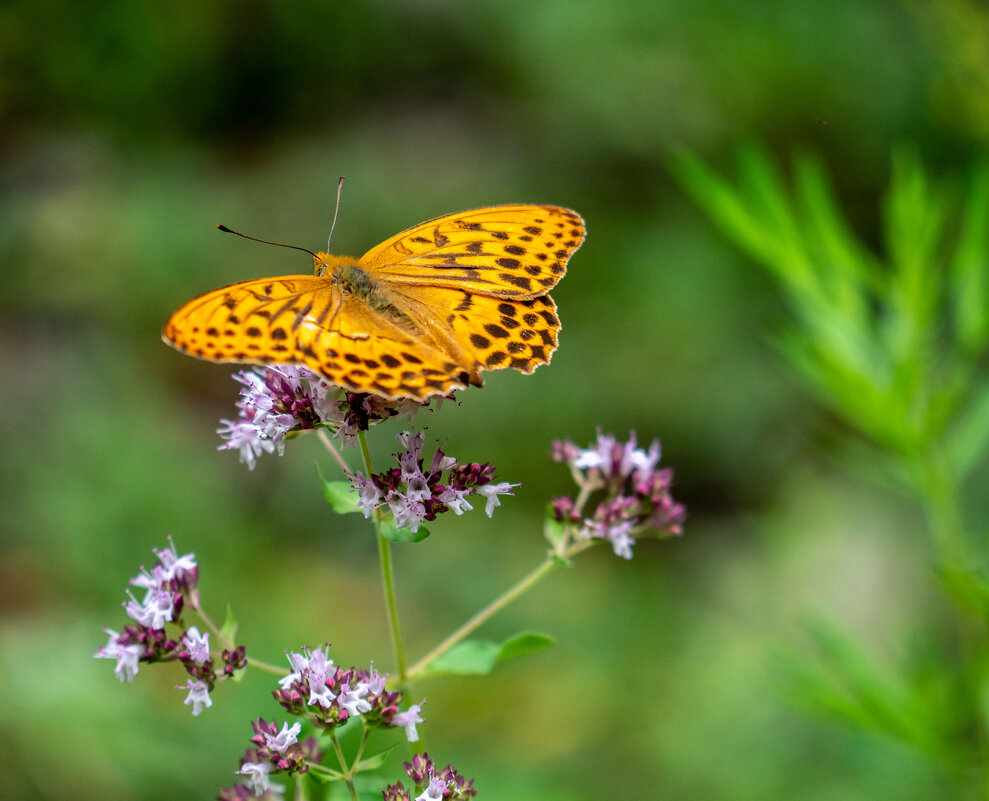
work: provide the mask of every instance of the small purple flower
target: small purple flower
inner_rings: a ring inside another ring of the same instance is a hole
[[[298,653],[287,654],[293,669],[290,674],[279,681],[279,689],[273,692],[273,696],[290,715],[307,717],[317,728],[329,730],[354,717],[361,717],[366,728],[394,728],[405,723],[395,721],[403,699],[402,692],[389,692],[386,688],[386,678],[371,665],[370,669],[346,668],[336,667],[326,656],[326,648],[311,653],[307,648]],[[277,729],[260,721],[255,728],[258,733],[277,734]],[[259,745],[264,745],[265,741],[254,738]]]
[[[287,656],[293,669],[291,673],[279,680],[279,685],[286,691],[295,683],[304,684],[309,692],[308,705],[317,704],[324,708],[329,708],[337,696],[331,689],[327,681],[327,674],[334,669],[334,662],[328,658],[329,643],[323,649],[310,652],[309,649],[303,648],[301,653],[290,652]]]
[[[412,801],[411,795],[406,790],[403,784],[399,782],[395,784],[387,786],[382,793],[383,801]]]
[[[370,518],[373,514],[374,510],[383,504],[383,495],[381,491],[372,480],[366,477],[359,470],[352,475],[351,480],[354,489],[358,492],[359,498],[357,505],[361,510],[366,518]]]
[[[488,484],[481,486],[476,489],[477,493],[487,498],[485,509],[486,515],[490,518],[492,517],[494,508],[500,505],[500,500],[497,496],[502,494],[515,495],[510,491],[514,487],[521,486],[518,484],[511,484],[507,482],[503,482],[498,484]]]
[[[150,589],[146,595],[143,603],[138,601],[132,595],[130,601],[123,603],[128,616],[143,626],[154,629],[163,629],[166,622],[172,621],[175,608],[175,595],[167,590],[159,589]]]
[[[299,721],[292,725],[284,722],[280,730],[276,724],[259,718],[251,724],[255,733],[251,740],[253,746],[247,750],[241,760],[241,764],[267,762],[275,770],[293,773],[303,773],[309,771],[309,763],[319,756],[315,741],[311,737],[300,743],[297,739],[303,725]]]
[[[404,494],[400,494],[393,490],[390,494],[387,501],[397,528],[409,528],[414,534],[426,518],[426,507],[420,502]]]
[[[201,635],[197,627],[191,626],[183,637],[182,641],[188,651],[190,660],[201,665],[210,659],[209,642],[209,632]]]
[[[216,448],[219,450],[238,450],[240,463],[246,463],[249,469],[253,471],[256,465],[258,457],[263,453],[275,453],[275,443],[263,436],[256,425],[248,419],[241,418],[235,421],[227,419],[221,419],[221,427],[217,429],[217,433],[225,442]]]
[[[637,448],[635,433],[631,432],[628,443],[620,443],[613,436],[605,435],[598,431],[596,442],[589,449],[583,450],[573,447],[572,443],[562,444],[554,449],[554,457],[561,461],[566,461],[579,470],[586,470],[597,473],[605,479],[622,481],[629,477],[634,470],[651,470],[660,458],[660,446],[658,440],[653,442],[648,453]]]
[[[406,449],[407,453],[402,455],[409,457],[414,466],[421,460],[422,448],[424,443],[424,439],[421,433],[413,434],[413,431],[405,431],[395,435],[398,442]]]
[[[301,723],[296,722],[293,726],[289,727],[288,723],[284,723],[282,729],[277,735],[265,734],[266,747],[273,751],[284,754],[288,748],[297,742],[297,736],[301,730]]]
[[[440,801],[444,798],[445,792],[448,788],[447,783],[438,777],[434,776],[430,778],[429,785],[423,793],[416,797],[415,801]]]
[[[193,583],[198,579],[198,566],[195,560],[195,555],[191,553],[179,556],[170,537],[169,546],[163,549],[152,549],[160,563],[155,570],[162,585],[176,583],[173,589]]]
[[[395,715],[392,720],[394,724],[405,728],[407,739],[410,743],[418,741],[419,737],[416,726],[425,721],[420,717],[421,704],[414,704],[406,710]]]
[[[209,694],[209,686],[204,682],[189,678],[186,685],[176,686],[175,689],[188,690],[188,694],[184,702],[185,705],[192,705],[193,709],[192,712],[193,716],[198,716],[202,711],[204,707],[208,708],[212,706],[213,702]]]
[[[121,682],[132,681],[138,672],[138,665],[139,659],[144,652],[144,647],[139,644],[126,644],[120,642],[120,634],[110,629],[104,627],[104,632],[110,636],[107,645],[97,651],[93,656],[97,658],[109,658],[118,660],[114,671]]]
[[[249,785],[256,795],[260,795],[272,789],[278,789],[272,787],[269,778],[272,766],[268,763],[243,763],[241,768],[237,773],[248,777]]]
[[[466,511],[470,511],[474,508],[467,500],[467,496],[471,494],[470,490],[448,487],[441,492],[437,497],[440,502],[446,506],[458,516],[462,515]]]
[[[351,688],[349,684],[343,684],[337,697],[337,703],[352,716],[358,716],[364,713],[371,711],[372,707],[370,703],[364,698],[368,691],[368,687],[366,683],[358,683],[355,687]]]
[[[386,676],[379,673],[373,666],[372,662],[367,681],[368,690],[371,695],[380,695],[385,691],[386,683]]]
[[[632,547],[634,540],[631,534],[634,523],[630,520],[624,520],[613,525],[608,525],[589,519],[579,533],[585,537],[597,537],[609,541],[612,545],[614,553],[621,558],[632,559]]]
[[[199,569],[193,553],[179,555],[171,539],[167,547],[153,550],[159,562],[149,570],[142,567],[138,575],[130,580],[132,586],[144,589],[144,600],[139,602],[130,589],[124,606],[133,623],[126,625],[120,634],[105,628],[109,638],[107,645],[96,653],[95,657],[117,659],[115,674],[123,681],[131,681],[138,671],[139,663],[170,662],[179,661],[189,675],[186,684],[176,688],[188,691],[184,704],[193,706],[193,715],[198,715],[212,704],[211,693],[216,683],[232,677],[247,666],[244,646],[225,648],[216,660],[210,652],[208,633],[202,635],[196,626],[186,627],[181,618],[184,608],[198,609],[199,599],[198,581]],[[168,630],[178,629],[171,637]]]

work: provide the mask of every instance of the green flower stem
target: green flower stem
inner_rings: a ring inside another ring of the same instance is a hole
[[[407,679],[405,647],[401,632],[395,594],[395,584],[390,551],[390,542],[381,534],[381,518],[379,510],[375,510],[373,517],[379,553],[379,559],[388,621],[396,663],[398,686],[405,690]],[[364,431],[359,431],[358,436],[365,468],[369,477],[373,474],[370,455]]]
[[[357,766],[363,757],[363,754],[367,744],[370,733],[370,730],[363,723],[363,717],[362,720],[362,737],[356,754],[354,758],[354,765]]]
[[[294,784],[295,792],[294,790],[293,801],[308,801],[310,797],[308,791],[309,783],[304,776],[300,774],[296,774]]]
[[[225,648],[233,648],[235,644],[222,635],[219,628],[204,610],[197,604],[189,604],[190,609],[196,612],[204,623],[221,643]]]
[[[247,666],[274,675],[281,677],[287,675],[289,671],[287,668],[280,666],[276,666],[253,658],[247,657]]]
[[[317,774],[325,778],[334,781],[341,781],[345,779],[345,775],[342,771],[335,770],[324,765],[315,763],[309,763],[309,773]]]
[[[331,731],[330,735],[333,746],[347,786],[352,801],[359,801],[359,799],[353,779],[352,767],[348,764],[340,744],[334,732]]]
[[[376,514],[375,523],[378,545],[382,579],[389,625],[396,662],[397,680],[400,687],[405,688],[408,680],[408,676],[404,643],[401,632],[395,595],[395,585],[390,552],[390,542],[380,533],[380,521]]]
[[[196,612],[205,624],[220,642],[223,647],[232,650],[235,646],[234,642],[222,636],[220,630],[213,621],[203,609],[197,605],[195,606],[190,605],[190,609]],[[271,674],[281,676],[286,674],[286,670],[282,667],[272,665],[256,659],[248,657],[247,662],[248,666]],[[211,648],[211,656],[213,656],[213,651]]]

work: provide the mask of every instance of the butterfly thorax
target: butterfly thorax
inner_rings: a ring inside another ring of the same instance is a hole
[[[358,261],[350,257],[319,253],[315,256],[315,271],[317,275],[324,275],[345,294],[352,295],[358,300],[377,311],[389,313],[396,317],[404,317],[386,296],[380,285],[366,270],[362,269]]]

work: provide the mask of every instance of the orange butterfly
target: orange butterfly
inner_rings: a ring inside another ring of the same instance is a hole
[[[501,205],[441,216],[401,232],[356,259],[321,252],[314,254],[314,274],[252,280],[213,290],[181,306],[164,325],[163,340],[185,353],[215,362],[302,364],[349,391],[369,393],[391,399],[423,399],[482,383],[480,371],[511,367],[527,374],[549,360],[558,343],[560,324],[554,302],[547,294],[565,274],[568,260],[585,239],[585,225],[579,214],[559,206]]]

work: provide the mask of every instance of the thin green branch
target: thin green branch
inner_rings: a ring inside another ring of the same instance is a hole
[[[394,577],[389,542],[382,534],[380,510],[376,509],[372,515],[379,552],[379,558],[388,622],[396,663],[398,685],[404,688],[407,682],[405,649],[398,616]],[[371,476],[373,472],[370,454],[364,431],[358,431],[358,438],[367,475]]]
[[[407,676],[410,681],[419,678],[427,666],[469,635],[500,611],[532,589],[554,570],[566,563],[568,559],[592,546],[596,541],[586,540],[574,544],[561,553],[553,553],[528,574],[482,609],[447,637],[409,668]]]
[[[341,770],[352,801],[359,801],[359,799],[353,779],[352,766],[348,764],[339,741],[336,736],[335,732],[331,731],[330,736]]]

